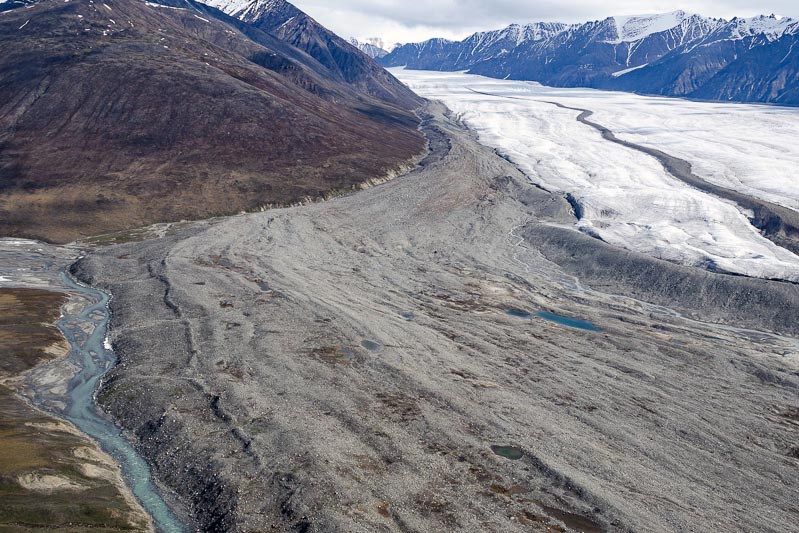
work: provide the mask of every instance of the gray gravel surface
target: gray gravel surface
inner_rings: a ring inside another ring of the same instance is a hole
[[[703,272],[688,289],[673,277],[673,265],[648,259],[646,275],[636,277],[642,256],[595,246],[596,242],[568,228],[574,219],[567,200],[531,186],[513,166],[483,146],[433,104],[426,128],[433,151],[416,171],[383,185],[329,202],[193,225],[158,239],[97,250],[75,266],[77,275],[114,293],[112,342],[121,360],[98,396],[153,464],[156,476],[179,492],[204,530],[357,532],[522,531],[799,531],[799,400],[797,341],[768,331],[794,332],[795,298],[774,301],[785,308],[768,314],[768,298],[786,286],[768,281],[749,286],[744,279]],[[750,295],[758,314],[688,293],[713,290],[716,284]],[[534,316],[539,310],[591,321],[601,332],[572,328]],[[601,254],[606,267],[593,272],[589,267]]]

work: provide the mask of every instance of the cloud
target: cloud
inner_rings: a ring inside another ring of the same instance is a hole
[[[663,0],[610,0],[601,4],[593,0],[441,0],[422,2],[403,0],[337,0],[334,5],[328,0],[294,0],[295,4],[329,28],[344,37],[354,36],[360,38],[379,37],[388,42],[412,42],[434,37],[460,39],[476,31],[497,29],[513,22],[521,23],[539,21],[581,22],[602,19],[608,16],[666,12],[680,9],[705,15],[728,18],[773,13],[799,18],[799,6],[796,0],[775,0],[760,2],[755,6],[753,0],[700,0],[691,2]]]

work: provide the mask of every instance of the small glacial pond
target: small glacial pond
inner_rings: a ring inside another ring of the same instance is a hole
[[[589,321],[578,319],[541,311],[533,313],[529,313],[518,309],[510,309],[505,311],[506,315],[524,319],[531,319],[535,317],[569,327],[594,332],[600,332],[603,330]]]
[[[506,459],[513,460],[519,460],[524,456],[524,452],[520,448],[513,446],[507,446],[493,445],[489,448],[491,448],[492,452],[497,455]]]
[[[152,518],[157,531],[164,533],[174,533],[186,531],[185,527],[173,514],[154,485],[148,465],[127,440],[123,438],[118,428],[96,406],[94,395],[99,380],[115,363],[115,355],[105,347],[105,338],[109,317],[108,305],[109,296],[102,291],[77,284],[63,271],[60,278],[67,287],[86,296],[92,302],[78,314],[64,316],[57,324],[72,348],[70,357],[80,370],[71,381],[68,388],[65,408],[61,415],[99,443],[103,449],[120,463],[125,481],[145,510]]]
[[[366,349],[370,351],[375,352],[379,351],[384,347],[379,343],[366,339],[361,342],[361,346]]]
[[[537,312],[535,316],[539,318],[573,328],[596,332],[600,332],[603,330],[589,321],[567,317],[551,313],[543,312]]]

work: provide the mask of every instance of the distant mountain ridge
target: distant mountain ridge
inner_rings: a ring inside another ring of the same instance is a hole
[[[585,87],[712,100],[774,103],[799,106],[799,46],[794,46],[799,39],[799,21],[772,15],[728,20],[675,11],[666,14],[608,18],[583,24],[539,23],[523,25],[514,24],[500,30],[476,33],[459,42],[437,39],[399,46],[378,61],[385,66],[403,66],[413,69],[449,71],[462,70],[495,78],[537,81],[547,85],[565,87]]]
[[[355,38],[349,38],[350,45],[351,44],[370,57],[374,59],[385,57],[389,52],[377,45],[370,42],[362,42]]]

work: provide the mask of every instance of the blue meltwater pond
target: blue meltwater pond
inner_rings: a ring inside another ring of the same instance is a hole
[[[79,313],[65,316],[56,323],[73,349],[69,358],[81,369],[68,385],[67,404],[62,416],[74,424],[82,431],[97,441],[103,449],[120,463],[125,482],[153,520],[156,530],[165,533],[185,532],[187,528],[174,516],[154,484],[147,463],[121,434],[119,428],[114,425],[109,418],[103,415],[95,403],[94,394],[100,379],[115,363],[115,355],[104,346],[110,313],[108,309],[109,296],[104,292],[78,284],[62,271],[61,276],[63,283],[73,291],[85,295],[91,303]]]
[[[589,321],[567,317],[555,314],[544,312],[538,312],[534,315],[540,318],[566,326],[578,329],[595,332],[600,332],[603,330]]]
[[[516,309],[506,310],[506,314],[517,318],[530,319],[534,317],[540,318],[552,322],[569,327],[594,332],[600,332],[603,330],[589,321],[578,319],[541,311],[533,313],[531,313]]]

